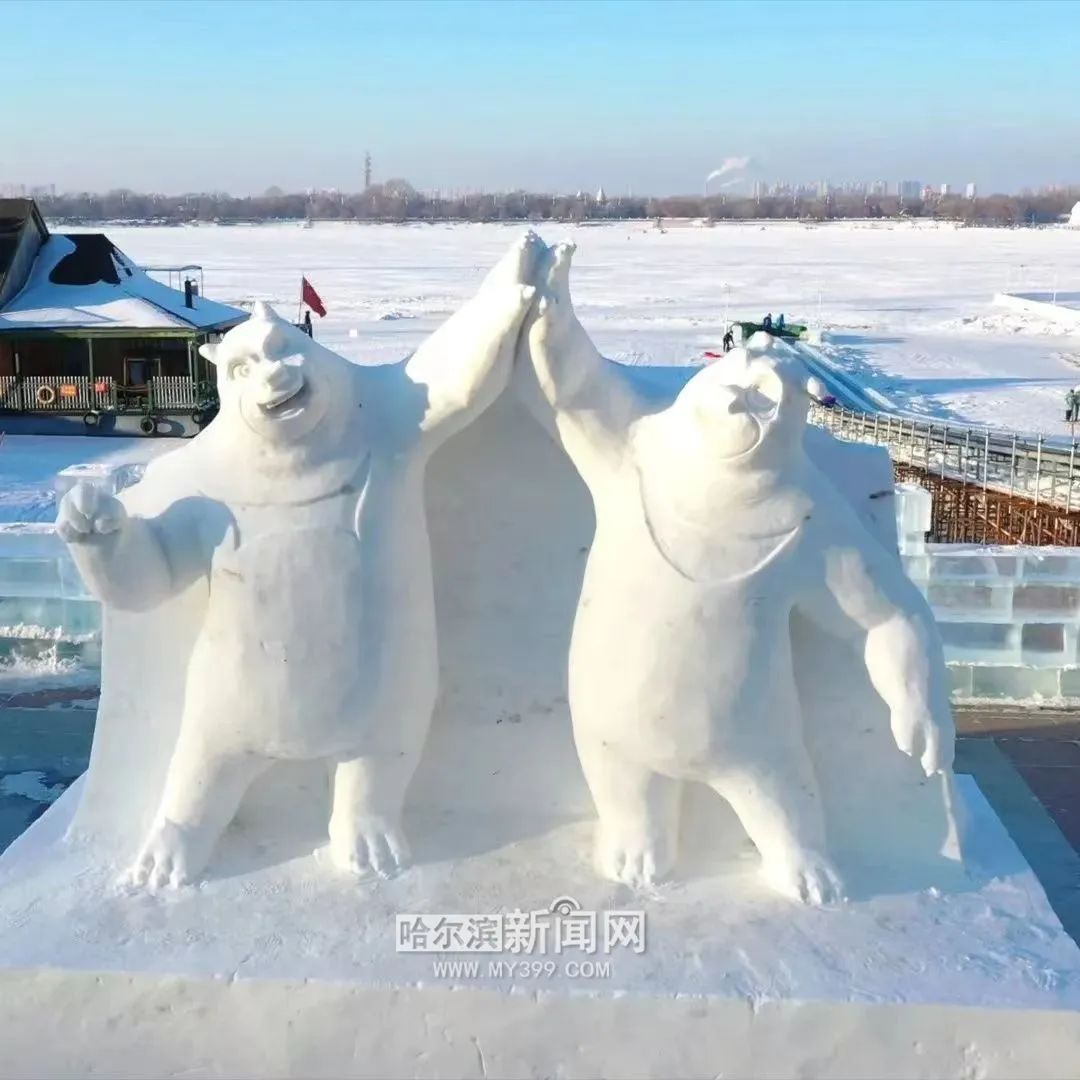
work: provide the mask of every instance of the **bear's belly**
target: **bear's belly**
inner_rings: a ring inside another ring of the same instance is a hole
[[[798,722],[787,622],[789,607],[782,595],[759,595],[744,586],[729,589],[692,584],[649,561],[639,566],[624,558],[616,576],[587,573],[573,632],[570,657],[570,703],[576,732],[588,738],[598,738],[631,758],[670,775],[703,780],[715,774],[718,766],[741,755],[747,746],[758,743],[764,730]]]
[[[188,693],[216,713],[216,720],[238,745],[280,757],[316,757],[359,747],[371,688],[363,685],[364,654],[380,636],[379,613],[363,610],[365,563],[356,535],[343,529],[323,528],[264,534],[214,558],[206,620],[193,652]]]

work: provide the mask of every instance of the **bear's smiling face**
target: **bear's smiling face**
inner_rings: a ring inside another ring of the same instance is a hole
[[[214,428],[243,424],[244,434],[283,448],[311,441],[333,441],[344,424],[349,424],[357,407],[355,383],[349,362],[323,348],[298,330],[285,323],[263,305],[258,305],[251,319],[230,331],[218,345],[202,346],[201,353],[215,364],[221,409]]]
[[[289,355],[278,358],[256,354],[238,354],[225,359],[218,372],[218,387],[223,409],[235,409],[251,431],[266,439],[292,442],[312,431],[322,418],[329,404],[319,387],[320,381],[309,377],[308,366],[302,354]]]

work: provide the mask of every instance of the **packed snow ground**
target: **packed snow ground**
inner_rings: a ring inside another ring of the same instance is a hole
[[[58,472],[72,464],[96,462],[141,463],[172,448],[176,439],[105,438],[88,436],[7,436],[0,442],[0,523],[51,521],[55,516],[54,480]],[[0,431],[4,425],[0,418]]]
[[[1065,436],[1063,393],[1080,381],[1080,332],[1068,333],[1050,320],[993,308],[993,294],[1006,289],[1075,289],[1080,282],[1080,234],[1068,229],[1024,230],[961,229],[927,223],[837,223],[815,227],[794,223],[719,225],[674,224],[661,231],[649,223],[536,226],[548,243],[568,238],[578,245],[572,286],[580,316],[604,354],[627,363],[679,364],[700,362],[704,351],[718,348],[725,318],[760,318],[768,309],[793,321],[819,322],[832,332],[825,351],[903,411],[1011,430]],[[267,299],[288,317],[296,318],[301,274],[307,276],[327,304],[328,316],[315,322],[317,339],[361,363],[385,362],[403,357],[474,291],[485,272],[522,230],[522,225],[368,225],[317,223],[309,229],[295,223],[264,226],[106,227],[118,247],[141,265],[202,264],[207,296],[227,302]],[[54,513],[50,478],[65,464],[111,457],[126,460],[167,449],[165,441],[8,438],[0,446],[0,521],[46,520]]]

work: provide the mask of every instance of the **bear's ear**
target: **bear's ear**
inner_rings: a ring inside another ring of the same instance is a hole
[[[216,355],[220,347],[218,344],[207,343],[200,346],[198,350],[200,355],[209,362],[216,365]]]

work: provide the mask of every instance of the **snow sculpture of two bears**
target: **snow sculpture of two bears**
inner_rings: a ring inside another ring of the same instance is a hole
[[[140,610],[154,607],[200,578],[208,580],[207,607],[188,667],[181,724],[155,819],[130,874],[136,885],[178,885],[198,877],[252,782],[276,760],[324,759],[334,770],[329,849],[337,865],[358,873],[392,873],[409,858],[399,823],[405,792],[422,750],[438,686],[433,586],[423,499],[424,466],[435,448],[494,401],[508,381],[519,331],[532,299],[539,239],[523,238],[489,274],[478,293],[407,360],[387,367],[358,367],[321,346],[260,304],[250,319],[201,351],[217,368],[221,412],[206,432],[150,469],[143,485],[172,485],[172,503],[151,519],[127,513],[122,502],[84,484],[71,490],[60,504],[57,524],[90,591],[107,606]]]
[[[262,308],[205,354],[217,365],[222,413],[200,437],[152,465],[128,503],[80,486],[63,498],[57,523],[89,588],[108,608],[145,611],[200,582],[203,587],[183,693],[183,710],[158,805],[130,875],[137,886],[175,885],[198,878],[251,782],[277,760],[325,760],[334,772],[329,849],[336,864],[358,874],[392,874],[409,858],[400,823],[403,800],[425,739],[438,684],[432,575],[421,484],[431,451],[496,400],[516,367],[516,385],[549,420],[593,496],[597,524],[572,636],[568,684],[575,742],[599,816],[595,862],[601,874],[635,886],[660,878],[675,861],[682,782],[702,780],[729,801],[760,851],[768,881],[787,895],[815,904],[840,896],[843,889],[829,858],[816,782],[803,741],[787,626],[793,608],[865,646],[865,662],[874,686],[890,708],[895,741],[930,773],[950,769],[953,739],[940,647],[924,600],[802,451],[807,406],[801,362],[765,338],[693,376],[672,406],[653,414],[610,372],[574,316],[569,295],[570,246],[549,250],[531,233],[489,274],[479,293],[405,362],[377,369],[352,366]]]

